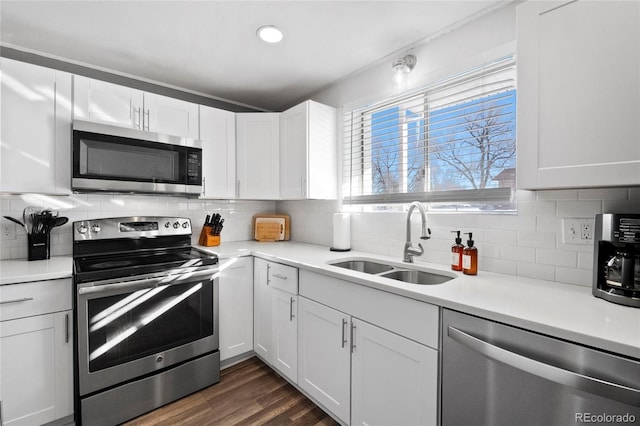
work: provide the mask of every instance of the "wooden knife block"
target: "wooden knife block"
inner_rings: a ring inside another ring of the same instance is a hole
[[[212,235],[212,226],[204,226],[201,231],[198,242],[200,245],[209,247],[214,246],[220,246],[220,235]]]

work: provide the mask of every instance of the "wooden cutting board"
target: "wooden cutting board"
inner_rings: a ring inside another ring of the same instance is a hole
[[[288,215],[280,215],[260,214],[253,217],[254,239],[258,241],[276,241],[289,240],[290,236],[290,221]]]

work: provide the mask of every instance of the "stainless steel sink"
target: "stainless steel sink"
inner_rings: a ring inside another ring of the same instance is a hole
[[[388,271],[390,271],[394,268],[390,265],[384,264],[376,262],[364,260],[351,260],[347,261],[344,261],[331,264],[335,266],[352,270],[372,274],[377,274]]]
[[[344,260],[329,263],[330,265],[355,271],[369,274],[404,282],[409,284],[426,285],[442,284],[457,277],[443,272],[441,273],[437,272],[425,271],[424,268],[420,269],[416,268],[408,268],[405,264],[383,263],[383,261],[379,261],[364,259],[346,259]]]
[[[414,284],[426,285],[441,284],[454,278],[451,277],[434,273],[417,270],[393,270],[393,271],[381,274],[380,276],[393,279],[404,282]]]

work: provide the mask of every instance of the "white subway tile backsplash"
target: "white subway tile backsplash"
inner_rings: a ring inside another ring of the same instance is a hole
[[[577,252],[556,250],[536,249],[536,263],[544,265],[550,265],[568,267],[576,268],[577,264]]]
[[[542,265],[534,263],[522,262],[517,263],[516,275],[520,276],[551,281],[555,281],[555,267],[548,265]]]
[[[110,217],[137,216],[170,216],[187,217],[192,221],[193,229],[192,243],[196,244],[205,216],[213,211],[219,212],[225,219],[225,226],[222,232],[222,241],[240,241],[252,239],[252,218],[255,213],[275,213],[275,201],[206,201],[175,197],[134,195],[92,194],[75,194],[68,196],[41,196],[29,194],[23,196],[15,195],[0,195],[1,214],[21,218],[23,209],[30,205],[58,210],[60,215],[69,218],[69,222],[61,227],[54,229],[51,236],[51,255],[70,255],[72,251],[72,238],[71,227],[73,222],[88,219]],[[0,240],[0,259],[16,259],[27,258],[27,238],[24,229],[16,229],[16,240]]]
[[[473,232],[476,244],[479,248],[479,271],[489,271],[583,285],[590,276],[593,266],[593,244],[579,245],[562,243],[562,218],[592,218],[599,212],[640,212],[640,188],[615,188],[604,189],[528,191],[517,190],[518,214],[506,215],[432,212],[428,214],[429,224],[433,232],[432,239],[423,243],[426,253],[415,261],[427,261],[448,265],[450,261],[450,247],[455,237],[449,231]],[[404,242],[406,214],[398,212],[353,212],[352,216],[351,229],[352,248],[369,252],[401,257]],[[313,211],[322,210],[330,218],[332,213],[340,208],[333,202],[304,201],[300,202],[278,202],[277,207],[286,206],[292,217],[309,216]],[[311,231],[294,236],[296,240],[317,243],[319,236]],[[412,234],[415,244],[417,240],[419,225],[418,215],[412,218]],[[327,237],[324,244],[331,245],[331,225],[329,221],[326,227]],[[463,235],[463,243],[468,239]]]
[[[543,248],[556,248],[556,242],[557,234],[553,232],[518,232],[518,245],[522,247]]]
[[[602,188],[600,189],[589,189],[579,190],[578,198],[581,200],[627,200],[629,193],[628,189],[624,188]]]
[[[585,286],[589,288],[592,284],[592,271],[581,269],[558,267],[556,270],[556,281],[561,282]]]
[[[557,216],[562,217],[591,218],[592,218],[597,214],[602,213],[602,201],[594,200],[587,200],[583,201],[558,201]]]

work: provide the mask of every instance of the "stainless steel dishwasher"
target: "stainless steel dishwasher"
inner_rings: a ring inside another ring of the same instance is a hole
[[[516,425],[548,425],[559,426],[581,424],[640,424],[640,360],[631,359],[472,316],[444,309],[443,313],[442,334],[442,425],[460,426],[465,425],[511,426]]]

